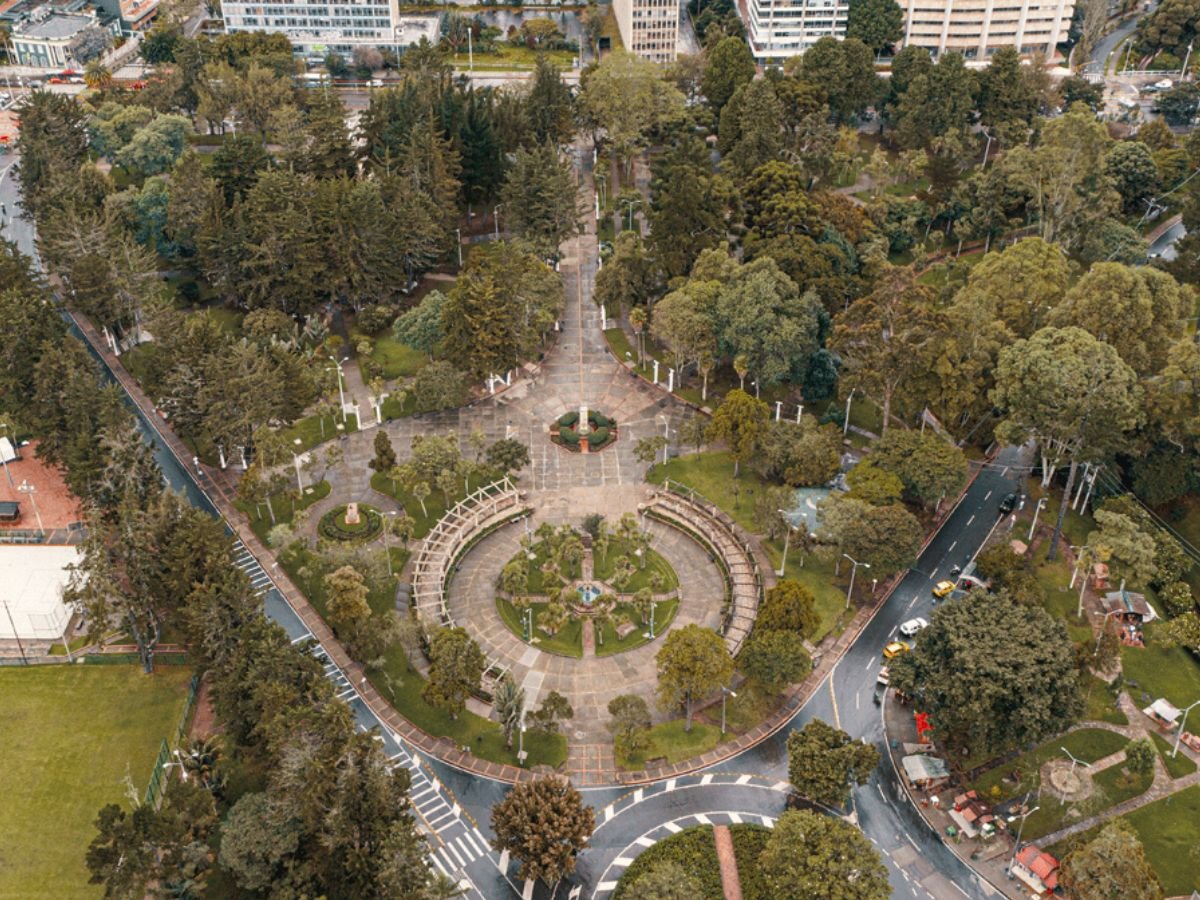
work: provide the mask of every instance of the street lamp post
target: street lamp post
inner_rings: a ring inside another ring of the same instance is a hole
[[[1020,848],[1021,836],[1026,818],[1041,809],[1040,805],[1029,810],[1020,816],[1021,821],[1018,832],[1012,856],[1007,871],[1011,874],[1012,867],[1015,863],[1015,858]]]
[[[39,534],[44,537],[45,532],[36,501],[36,488],[27,480],[23,480],[21,484],[17,486],[16,490],[29,496],[38,524]]]
[[[1090,764],[1078,759],[1068,750],[1064,747],[1060,746],[1060,750],[1066,754],[1072,761],[1072,765],[1070,770],[1072,774],[1076,765],[1082,765],[1085,767],[1090,767]],[[1062,805],[1065,805],[1065,794],[1064,794],[1061,801]]]
[[[304,488],[301,475],[301,469],[300,454],[294,450],[293,455],[298,487],[298,491],[303,492]],[[295,438],[293,442],[297,448],[302,448],[303,442],[301,438]]]
[[[1042,497],[1038,501],[1027,539],[1027,542],[1031,542],[1035,531],[1039,514],[1044,507],[1047,501],[1047,497]]]
[[[658,414],[655,419],[660,419],[663,421],[664,429],[663,437],[665,442],[663,448],[663,465],[665,466],[667,462],[667,458],[669,438],[669,420],[664,414]]]
[[[846,553],[841,554],[852,563],[852,572],[847,592],[846,609],[849,609],[851,602],[853,588],[857,567],[860,565],[867,569],[871,568],[869,563],[860,563]]]
[[[723,736],[726,732],[726,701],[728,697],[736,698],[738,694],[725,686],[721,686],[722,696],[722,707],[721,730]]]
[[[784,577],[785,570],[790,541],[790,534],[794,531],[798,531],[798,526],[790,522],[787,518],[787,514],[781,509],[776,510],[784,519],[787,529],[785,533],[785,543],[780,567],[776,573],[778,577]]]
[[[1200,700],[1196,700],[1184,710],[1182,720],[1178,728],[1177,733],[1172,752],[1172,759],[1177,756],[1179,746],[1182,735],[1185,729],[1187,717],[1191,709],[1200,704]]]
[[[849,420],[854,389],[852,390],[847,398],[843,430],[843,436],[848,432]]]
[[[532,627],[533,629],[532,618],[533,612],[532,607],[527,607],[524,612],[522,618],[526,633],[526,639],[527,643],[532,643]]]
[[[461,232],[461,228],[456,228],[457,242],[457,252],[458,264],[460,268],[463,266],[462,239]]]
[[[495,240],[499,241],[498,213],[500,206],[496,205],[493,210],[494,222],[494,234]]]
[[[330,355],[328,358],[334,362],[338,378],[338,386],[342,420],[343,424],[346,422],[345,401],[343,382],[343,376],[342,361],[337,360],[334,356]]]

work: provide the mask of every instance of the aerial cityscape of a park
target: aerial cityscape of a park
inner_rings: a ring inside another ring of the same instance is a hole
[[[8,0],[0,19],[0,898],[393,898],[397,900],[852,900],[1051,897],[1090,900],[1200,896],[1200,139],[1194,53],[1200,3],[1020,0],[1012,9],[952,0],[631,0],[547,5]]]

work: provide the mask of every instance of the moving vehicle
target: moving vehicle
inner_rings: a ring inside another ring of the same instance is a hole
[[[1013,492],[1006,495],[1001,502],[1000,507],[1000,512],[1002,516],[1013,512],[1018,506],[1020,498],[1019,493]]]
[[[944,580],[937,583],[932,590],[933,597],[940,599],[944,598],[951,594],[956,588],[958,582],[951,580]]]
[[[876,705],[881,705],[883,698],[886,694],[889,682],[889,668],[885,666],[881,668],[877,677],[873,696],[873,700]]]
[[[912,646],[904,641],[890,641],[884,648],[882,654],[885,659],[892,659],[910,651]]]
[[[916,617],[902,623],[899,628],[899,632],[906,637],[912,637],[922,630],[928,627],[929,624],[927,620],[921,617]]]

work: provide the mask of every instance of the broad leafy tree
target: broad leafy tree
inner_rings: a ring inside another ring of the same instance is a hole
[[[1059,732],[1081,712],[1081,695],[1070,643],[1063,624],[1039,608],[1024,607],[1006,593],[975,593],[961,601],[939,606],[914,649],[892,663],[892,685],[914,698],[919,708],[929,713],[938,737],[954,748],[967,748],[974,753],[996,753],[1013,747],[1026,746]]]
[[[660,705],[666,711],[676,711],[682,706],[685,712],[685,731],[691,732],[693,702],[728,684],[733,674],[734,664],[723,639],[714,631],[695,623],[671,631],[656,656]]]
[[[758,868],[770,897],[822,897],[831,900],[886,900],[892,895],[887,871],[877,850],[857,828],[843,820],[802,810],[784,812],[779,818],[758,860]]]
[[[734,461],[734,477],[738,474],[741,460],[754,452],[757,443],[768,427],[769,411],[766,403],[753,397],[741,390],[733,390],[727,393],[721,404],[714,413],[707,434],[708,440],[725,442]]]
[[[899,477],[912,498],[927,506],[935,504],[959,491],[966,483],[968,472],[967,460],[962,450],[932,431],[898,431],[893,429],[880,441],[870,459],[874,465]]]
[[[741,37],[731,36],[721,39],[708,53],[708,64],[703,75],[701,85],[702,92],[715,113],[719,116],[725,106],[741,86],[750,83],[756,73],[756,67],[748,45]]]
[[[749,677],[755,679],[770,690],[776,690],[786,685],[801,682],[812,671],[812,660],[794,632],[765,630],[757,626],[740,651],[737,660],[739,668]]]
[[[850,4],[846,33],[846,37],[858,39],[878,55],[900,40],[903,35],[903,12],[895,0],[857,0]]]
[[[997,437],[1016,445],[1035,439],[1043,458],[1044,481],[1048,484],[1057,468],[1068,461],[1070,469],[1065,495],[1070,495],[1079,461],[1099,458],[1124,446],[1126,435],[1141,421],[1141,392],[1134,372],[1121,360],[1115,349],[1077,327],[1060,329],[1046,328],[1000,351],[995,384],[991,397],[1004,416],[996,430]],[[1054,556],[1067,504],[1062,503],[1050,549],[1050,558]]]
[[[880,761],[879,750],[873,745],[857,739],[819,719],[813,719],[802,728],[791,732],[787,740],[789,780],[800,796],[826,806],[841,807],[848,801],[852,784],[865,785]]]
[[[554,885],[563,877],[574,871],[577,854],[585,848],[595,827],[595,811],[583,802],[581,795],[564,777],[548,776],[532,782],[519,783],[492,809],[491,824],[496,837],[493,841],[494,850],[507,851],[522,864],[518,875],[523,879],[539,880],[548,885]]]
[[[486,661],[477,643],[461,628],[442,628],[431,638],[429,651],[430,665],[429,679],[423,691],[424,698],[431,704],[447,711],[455,720],[465,706],[466,699],[472,691],[478,689]]]
[[[1121,818],[1108,823],[1093,839],[1070,852],[1062,861],[1060,880],[1067,897],[1077,900],[1157,900],[1164,896],[1163,888],[1156,873],[1145,856],[1144,849],[1132,827]]]

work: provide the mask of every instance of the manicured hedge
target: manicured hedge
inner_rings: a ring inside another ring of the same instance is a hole
[[[593,412],[589,412],[589,423],[598,428],[609,428],[614,422],[601,413]]]
[[[610,440],[611,435],[607,427],[598,427],[587,436],[589,449],[598,449],[604,446]]]
[[[640,877],[663,862],[674,861],[696,879],[701,889],[694,900],[724,900],[712,826],[694,826],[659,842],[642,852],[626,870],[619,882],[612,900],[620,900],[628,895],[630,887]],[[770,836],[770,831],[762,826],[742,824],[730,826],[744,900],[770,900],[762,884],[756,861]]]
[[[580,436],[578,432],[567,426],[560,426],[559,431],[559,436],[563,443],[573,446],[577,446],[580,441]]]
[[[568,428],[574,427],[579,422],[579,415],[578,411],[573,411],[563,414],[556,422],[561,426]]]
[[[348,541],[363,541],[375,538],[382,532],[382,518],[377,509],[363,505],[359,505],[360,525],[348,526],[343,522],[347,507],[343,504],[327,512],[319,521],[318,528],[320,535],[331,540]]]

